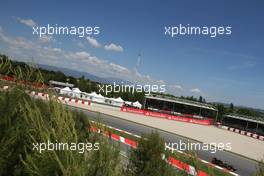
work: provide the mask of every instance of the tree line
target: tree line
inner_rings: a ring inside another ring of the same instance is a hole
[[[89,93],[94,92],[100,93],[104,96],[109,97],[116,97],[114,98],[120,97],[124,100],[127,101],[131,101],[133,102],[138,101],[142,104],[143,104],[145,92],[138,92],[137,93],[136,88],[134,92],[130,91],[123,91],[115,92],[113,91],[107,94],[107,96],[105,92],[99,91],[99,85],[102,85],[103,83],[96,82],[88,79],[83,76],[78,77],[68,76],[64,74],[64,73],[60,71],[56,71],[48,70],[42,68],[38,68],[37,64],[31,63],[27,63],[15,61],[10,60],[8,56],[4,55],[0,55],[0,63],[2,63],[8,61],[10,62],[10,67],[0,70],[0,74],[5,75],[14,76],[14,74],[16,70],[20,70],[22,72],[20,73],[25,73],[28,68],[35,68],[35,69],[32,75],[28,81],[34,81],[39,73],[41,73],[42,80],[44,84],[49,85],[49,81],[52,80],[62,82],[67,82],[73,84],[81,90],[81,91]],[[25,75],[23,79],[28,79]],[[12,71],[9,70],[14,70]]]

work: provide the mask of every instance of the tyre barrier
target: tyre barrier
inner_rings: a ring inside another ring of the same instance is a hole
[[[264,136],[253,133],[238,129],[222,125],[218,125],[217,127],[223,129],[233,132],[243,135],[257,139],[262,140],[260,141],[264,141]]]

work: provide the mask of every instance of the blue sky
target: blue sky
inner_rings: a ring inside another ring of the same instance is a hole
[[[63,1],[48,1],[14,1],[3,2],[0,8],[0,52],[11,56],[15,59],[27,61],[33,58],[36,62],[51,65],[65,67],[88,72],[103,77],[116,77],[142,83],[161,84],[166,84],[167,90],[176,95],[185,95],[204,96],[207,100],[224,102],[260,108],[264,109],[264,83],[263,79],[264,71],[264,25],[263,21],[264,11],[264,1],[174,1],[148,0],[142,1],[138,0],[130,1],[76,1],[71,3]],[[41,39],[32,34],[32,25],[44,26],[48,24],[62,26],[100,26],[100,35],[90,36],[92,40],[68,35],[52,35]],[[164,34],[164,26],[176,26],[180,24],[195,26],[232,26],[232,34],[213,38],[206,36],[179,36],[172,38]],[[136,67],[139,52],[141,55],[140,65]],[[109,51],[104,48],[110,46]]]

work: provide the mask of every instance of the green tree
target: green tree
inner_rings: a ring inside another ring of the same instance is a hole
[[[199,102],[203,102],[203,97],[201,95],[199,98]]]
[[[165,175],[167,176],[174,175],[174,172],[171,166],[166,163],[167,156],[163,157],[163,156],[165,152],[164,140],[159,136],[158,132],[152,132],[151,134],[147,135],[145,135],[139,140],[137,149],[131,151],[130,159],[128,167],[128,171],[129,175],[142,176],[156,176]]]
[[[221,104],[217,104],[218,114],[217,120],[218,122],[222,122],[224,115],[226,111],[225,107],[223,107],[225,106]]]
[[[234,107],[233,103],[230,103],[230,107],[229,108],[231,113],[235,112],[234,111]]]
[[[256,116],[256,112],[253,110],[246,108],[240,108],[238,109],[237,109],[236,113],[239,114],[249,116]]]

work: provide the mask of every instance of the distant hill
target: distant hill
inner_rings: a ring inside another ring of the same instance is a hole
[[[111,77],[105,78],[96,76],[87,72],[83,72],[70,69],[61,67],[51,66],[42,64],[38,64],[39,67],[47,70],[54,71],[60,71],[64,73],[64,74],[68,76],[72,76],[77,78],[83,76],[87,79],[91,80],[92,81],[101,83],[106,84],[113,84],[115,82],[117,84],[122,84],[120,83],[127,84],[132,84],[134,83],[117,78]]]

